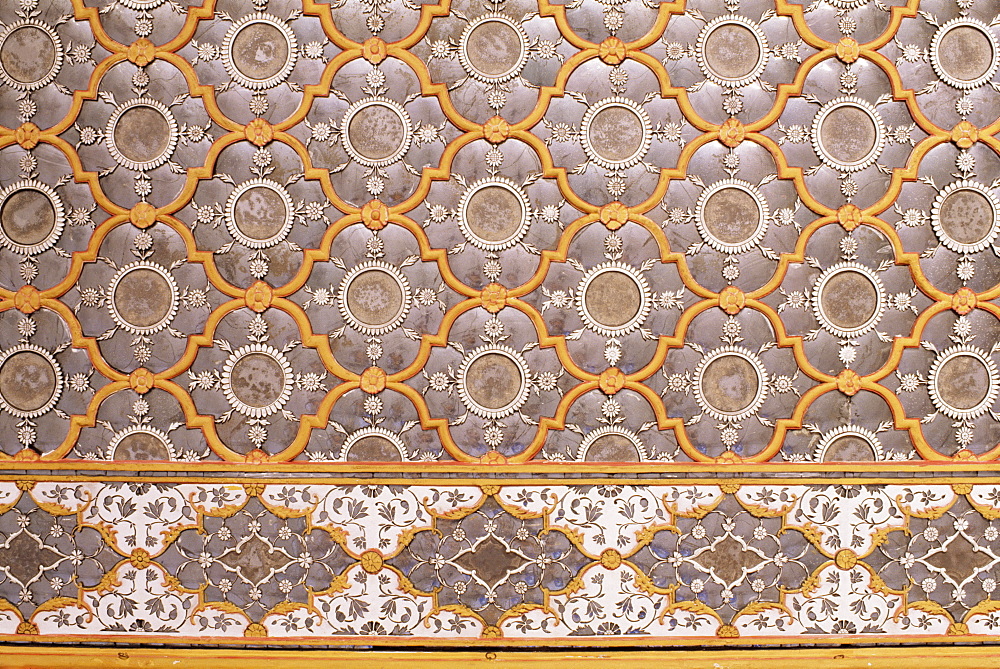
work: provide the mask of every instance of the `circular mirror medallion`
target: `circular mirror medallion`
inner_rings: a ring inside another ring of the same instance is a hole
[[[51,353],[40,347],[29,344],[22,344],[3,352],[0,356],[0,405],[15,417],[22,418],[33,418],[48,412],[56,403],[61,395],[63,384],[63,375],[59,364]]]
[[[260,418],[273,414],[282,408],[291,395],[293,380],[291,367],[284,355],[276,348],[261,344],[253,344],[242,347],[230,355],[224,364],[221,382],[224,395],[234,410],[251,418]]]
[[[821,160],[834,169],[851,172],[863,169],[876,161],[884,147],[886,131],[881,117],[873,106],[863,99],[852,97],[841,97],[826,103],[814,117],[812,132],[814,149]]]
[[[612,97],[600,101],[589,107],[582,120],[581,140],[585,151],[590,160],[603,167],[610,169],[623,169],[639,163],[648,151],[652,138],[652,131],[648,115],[642,107],[630,99],[619,97]]]
[[[868,4],[872,0],[826,0],[833,6],[840,9],[855,9]]]
[[[860,427],[849,425],[836,428],[822,435],[814,453],[815,460],[819,462],[861,462],[880,461],[885,459],[882,447],[875,433]]]
[[[397,268],[381,261],[370,261],[354,267],[344,278],[339,286],[338,299],[341,313],[345,320],[356,330],[370,336],[379,336],[399,326],[405,318],[411,305],[411,295],[407,279],[401,274]]]
[[[708,79],[722,86],[729,87],[738,87],[750,83],[759,77],[767,65],[769,50],[767,39],[763,32],[757,24],[742,16],[732,14],[718,17],[707,24],[700,32],[696,48],[696,57],[700,68]]]
[[[526,361],[514,349],[504,346],[485,346],[474,350],[463,359],[457,374],[460,399],[471,413],[486,418],[503,418],[516,412],[528,398],[530,373]]]
[[[646,279],[638,270],[621,262],[607,262],[598,265],[587,272],[578,284],[576,301],[579,314],[586,325],[596,332],[608,337],[625,335],[641,326],[650,312],[652,300]]]
[[[986,413],[994,403],[1000,390],[1000,382],[996,365],[985,352],[978,348],[966,345],[950,347],[937,355],[931,366],[928,383],[928,388],[931,399],[937,409],[951,418],[958,420],[970,420]]]
[[[519,75],[528,59],[529,38],[523,28],[508,17],[500,14],[487,14],[469,23],[459,39],[459,60],[466,73],[475,79],[485,82],[506,82]]]
[[[606,426],[594,430],[587,434],[581,443],[578,454],[578,460],[592,462],[639,462],[646,459],[646,453],[643,443],[635,433],[626,429],[610,426]]]
[[[266,179],[254,179],[238,186],[229,197],[226,206],[226,223],[230,234],[247,248],[264,248],[276,245],[285,239],[292,228],[294,207],[290,195],[280,184]]]
[[[233,80],[245,87],[254,90],[271,88],[283,82],[295,66],[297,54],[297,42],[293,31],[287,24],[276,17],[261,12],[245,16],[234,24],[226,34],[223,44],[223,60],[225,68]]]
[[[35,255],[52,247],[61,236],[65,223],[64,207],[60,198],[54,190],[41,182],[31,180],[17,182],[0,191],[0,244],[20,255]]]
[[[118,433],[112,440],[108,449],[108,459],[119,461],[170,461],[176,459],[176,452],[167,434],[160,430],[149,426],[131,426]]]
[[[830,267],[818,278],[813,290],[813,307],[814,313],[821,326],[834,335],[843,338],[851,338],[861,336],[875,327],[883,315],[886,303],[885,291],[881,281],[871,269],[857,263],[845,262]]]
[[[697,367],[694,380],[694,394],[696,400],[703,410],[719,420],[738,421],[756,412],[766,399],[767,391],[766,381],[767,373],[757,356],[746,348],[727,346],[712,351],[702,358]]]
[[[936,235],[943,245],[957,253],[973,253],[981,251],[992,245],[1000,231],[1000,203],[988,187],[980,183],[966,180],[949,183],[935,198],[931,213],[931,223]]]
[[[158,101],[148,98],[137,98],[118,107],[109,120],[105,135],[105,143],[112,157],[121,165],[131,170],[143,171],[153,169],[163,164],[171,157],[178,141],[176,121],[167,107]]]
[[[755,247],[766,235],[769,212],[767,203],[762,193],[750,183],[734,179],[728,179],[716,183],[704,190],[697,203],[695,215],[696,227],[706,243],[718,251],[731,254],[742,253]]]
[[[363,99],[349,107],[342,122],[341,138],[345,149],[354,160],[363,165],[370,166],[384,166],[399,160],[409,148],[412,139],[411,124],[408,114],[402,106],[390,99],[379,97]]]
[[[63,61],[63,49],[60,39],[54,30],[45,24],[31,20],[22,20],[9,25],[0,35],[0,78],[14,89],[24,91],[36,90],[51,82],[58,73]]]
[[[141,11],[155,8],[163,4],[167,0],[117,0],[118,4],[132,9]]]
[[[167,269],[155,263],[147,261],[139,261],[121,268],[114,277],[111,283],[108,305],[111,316],[120,327],[133,334],[151,334],[166,328],[178,310],[178,289],[175,281]]]
[[[341,459],[350,462],[399,462],[406,459],[406,448],[398,435],[380,427],[367,427],[352,433],[348,436],[341,449]]]
[[[996,39],[988,26],[979,20],[969,17],[958,17],[947,22],[939,28],[932,38],[930,48],[930,61],[937,75],[947,84],[960,89],[973,89],[985,84],[992,78],[1000,64],[1000,56]]]
[[[530,206],[526,194],[512,182],[503,178],[488,178],[473,183],[464,193],[459,205],[459,225],[463,234],[469,242],[478,248],[489,251],[498,251],[512,247],[527,233],[530,222]]]

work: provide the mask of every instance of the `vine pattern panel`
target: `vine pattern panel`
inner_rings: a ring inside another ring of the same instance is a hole
[[[205,481],[201,483],[80,482],[20,480],[0,483],[0,537],[6,546],[0,560],[0,639],[23,641],[96,641],[303,644],[566,644],[761,643],[944,642],[994,639],[1000,620],[1000,601],[993,600],[1000,572],[1000,486],[961,483],[839,484],[509,485],[458,483],[407,485]]]

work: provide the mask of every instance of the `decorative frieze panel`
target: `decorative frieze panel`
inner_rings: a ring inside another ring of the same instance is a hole
[[[1000,18],[985,0],[675,0],[439,0],[12,0],[0,3],[0,435],[0,643],[567,646],[765,645],[991,642],[1000,628],[1000,487],[991,475],[1000,469],[1000,243]]]
[[[993,598],[1000,572],[1000,487],[992,484],[903,482],[897,484],[813,483],[624,484],[512,485],[447,482],[424,485],[206,481],[202,483],[71,482],[42,480],[0,482],[0,632],[6,640],[174,641],[195,636],[203,642],[370,644],[433,643],[674,643],[724,639],[737,643],[791,642],[960,641],[996,634],[1000,604]]]

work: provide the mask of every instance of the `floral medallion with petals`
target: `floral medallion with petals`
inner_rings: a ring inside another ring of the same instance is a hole
[[[556,356],[532,343],[521,328],[531,323],[524,314],[508,309],[491,315],[483,308],[460,316],[450,329],[448,349],[432,354],[422,374],[424,383],[420,390],[427,399],[432,415],[460,412],[459,417],[448,421],[450,438],[459,451],[450,454],[458,459],[510,457],[519,455],[533,439],[539,421],[531,416],[552,415],[562,393],[562,379],[568,380]]]
[[[624,261],[636,249],[643,248],[649,239],[649,231],[633,224],[611,231],[597,221],[580,232],[570,245],[570,255],[564,264],[553,266],[541,288],[541,295],[534,298],[540,312],[551,330],[565,334],[570,355],[587,371],[599,374],[604,368],[619,367],[628,370],[640,368],[653,355],[658,337],[671,335],[688,296],[678,276],[677,266],[652,257],[636,265]],[[602,347],[604,361],[587,358],[584,351],[596,346]],[[601,262],[595,250],[603,251]]]
[[[803,61],[803,43],[800,39],[788,40],[790,19],[753,3],[742,3],[738,0],[717,0],[689,8],[685,14],[674,18],[678,26],[673,30],[668,30],[650,50],[659,59],[671,77],[672,85],[685,87],[696,112],[712,123],[721,123],[731,117],[747,121],[764,115],[772,103],[779,83],[791,83],[798,65]]]
[[[983,10],[988,6],[971,0],[956,0],[929,7],[914,21],[901,26],[894,42],[897,54],[895,62],[905,86],[920,79],[921,85],[915,86],[921,110],[936,124],[950,129],[962,120],[970,122],[976,127],[984,126],[995,118],[993,109],[1000,97],[997,75],[1000,68],[1000,34],[994,21]]]
[[[309,414],[328,389],[327,383],[328,373],[315,352],[303,346],[292,318],[281,310],[269,309],[256,313],[248,309],[237,309],[226,314],[220,323],[213,347],[200,351],[198,359],[187,373],[187,388],[197,405],[213,406],[221,400],[229,407],[216,418],[215,430],[229,452],[228,458],[276,452],[288,446],[295,438],[302,415]],[[245,338],[246,344],[234,346],[238,338]]]
[[[687,122],[673,100],[661,98],[656,92],[642,88],[639,84],[651,75],[647,67],[629,59],[614,65],[596,61],[587,75],[577,68],[566,82],[567,93],[564,97],[552,99],[542,120],[544,132],[540,132],[556,165],[567,170],[571,187],[577,189],[594,180],[604,180],[607,199],[592,202],[600,206],[616,200],[632,205],[641,201],[641,195],[654,189],[660,169],[667,169],[679,155],[687,140],[685,134]]]
[[[197,99],[192,98],[183,83],[184,75],[175,65],[160,59],[116,62],[100,81],[96,99],[84,103],[74,128],[78,140],[77,149],[86,170],[97,174],[105,196],[125,208],[130,208],[138,202],[148,202],[158,207],[167,204],[181,191],[186,180],[187,167],[176,161],[202,161],[207,154],[217,128]]]
[[[197,320],[205,317],[221,296],[209,283],[201,266],[187,262],[184,240],[173,230],[157,224],[150,228],[138,231],[134,226],[123,225],[114,228],[105,239],[105,254],[99,260],[85,265],[80,277],[75,307],[85,335],[95,338],[107,360],[120,369],[131,371],[139,367],[148,367],[156,371],[166,368],[182,355],[187,337],[198,331]]]
[[[521,13],[513,3],[476,2],[464,12],[436,19],[421,43],[413,48],[415,52],[424,54],[432,80],[446,82],[453,91],[452,98],[460,114],[479,123],[498,113],[512,121],[524,116],[535,106],[538,88],[554,84],[557,70],[565,58],[564,42],[551,18],[540,18],[536,12]]]
[[[390,59],[375,64],[360,60],[343,64],[333,77],[333,97],[314,103],[304,123],[309,133],[307,144],[313,164],[330,170],[330,177],[338,196],[359,206],[375,198],[390,206],[404,199],[417,185],[421,166],[437,165],[437,159],[454,132],[439,109],[429,108],[412,91],[417,82],[416,74],[401,61]]]
[[[975,453],[1000,436],[1000,415],[994,406],[1000,393],[1000,375],[996,361],[997,347],[985,348],[979,344],[984,330],[996,326],[995,316],[976,310],[965,315],[946,312],[932,318],[920,343],[920,349],[905,352],[896,375],[895,391],[908,415],[918,415],[921,419],[921,432],[937,453],[947,456]]]
[[[318,83],[324,64],[334,52],[333,45],[322,32],[319,20],[313,16],[304,16],[301,9],[288,11],[282,2],[256,1],[251,4],[235,0],[221,0],[216,7],[216,15],[220,20],[199,25],[194,37],[184,48],[183,53],[190,61],[202,82],[216,86],[216,98],[223,113],[239,123],[247,123],[256,118],[270,119],[274,122],[290,115],[298,104],[305,85]]]
[[[13,253],[25,256],[35,256],[54,246],[59,239],[67,221],[65,208],[61,198],[55,190],[47,185],[35,180],[24,180],[13,183],[0,191],[0,243]]]
[[[696,452],[686,452],[686,457],[750,457],[761,451],[772,437],[777,418],[788,418],[810,381],[796,366],[792,351],[774,346],[761,332],[769,327],[764,314],[746,308],[729,317],[718,309],[701,313],[690,325],[683,349],[669,352],[661,372],[663,403],[671,415],[684,416],[683,430]]]
[[[97,388],[104,382],[100,375],[95,376],[95,369],[84,351],[75,350],[70,346],[71,334],[67,324],[51,310],[44,309],[28,314],[13,309],[0,314],[0,333],[8,343],[0,351],[0,428],[10,436],[0,450],[10,457],[20,453],[22,458],[33,459],[58,449],[65,453],[64,441],[69,433],[71,417],[85,414]]]
[[[40,128],[53,126],[71,109],[74,90],[85,88],[91,70],[96,64],[93,53],[97,45],[92,35],[74,30],[73,22],[66,19],[64,6],[43,0],[17,0],[0,7],[0,124],[13,129],[24,123],[32,123]]]

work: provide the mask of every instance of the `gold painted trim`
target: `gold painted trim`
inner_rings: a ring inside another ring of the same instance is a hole
[[[720,465],[716,463],[599,463],[575,462],[564,464],[532,462],[496,465],[457,462],[435,463],[410,462],[370,463],[265,462],[261,463],[213,461],[204,462],[78,461],[30,461],[4,460],[0,457],[0,469],[7,471],[115,471],[190,472],[238,472],[251,475],[285,472],[300,474],[323,473],[408,473],[429,475],[480,474],[504,475],[509,474],[531,474],[543,477],[548,474],[603,474],[611,470],[622,473],[639,473],[655,476],[686,474],[723,475],[749,473],[794,476],[820,472],[865,473],[869,474],[923,472],[934,474],[953,472],[994,472],[1000,477],[1000,462],[931,460],[927,461],[892,462],[798,463],[777,463],[769,462]]]
[[[162,485],[193,484],[327,485],[352,486],[391,485],[413,487],[447,484],[455,486],[512,486],[517,487],[605,485],[620,485],[654,487],[690,487],[710,485],[774,486],[845,485],[857,486],[870,485],[900,486],[907,485],[1000,485],[1000,476],[975,476],[945,475],[929,477],[806,477],[751,477],[729,476],[678,478],[630,478],[614,475],[584,477],[543,477],[521,478],[493,477],[455,477],[439,478],[433,475],[409,478],[393,477],[347,477],[325,476],[306,477],[256,476],[219,476],[95,475],[48,475],[32,473],[22,475],[0,474],[0,481],[68,482],[73,483],[96,482],[108,483],[121,482],[153,483]]]
[[[225,669],[231,667],[262,666],[265,661],[270,669],[376,669],[389,666],[459,668],[472,664],[513,667],[531,666],[582,669],[613,666],[617,669],[643,669],[647,667],[669,667],[673,669],[746,669],[765,667],[772,669],[794,669],[819,665],[826,669],[896,669],[911,664],[927,667],[947,667],[951,669],[982,669],[1000,667],[1000,646],[986,645],[965,648],[924,647],[835,648],[677,651],[539,652],[485,651],[481,652],[315,651],[98,648],[88,649],[57,647],[7,647],[2,650],[2,666],[8,669],[139,669]]]

